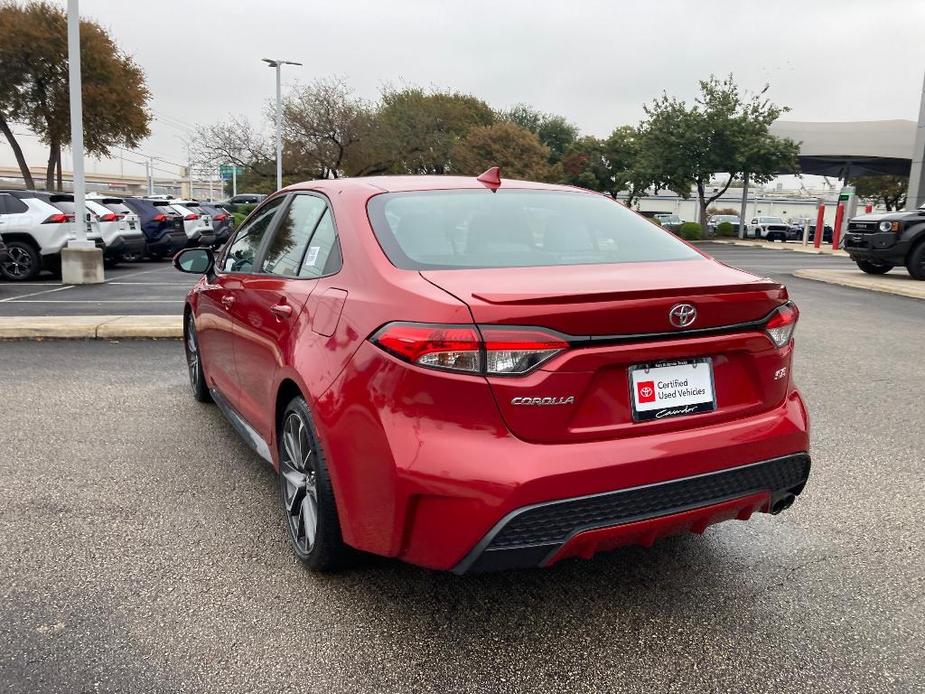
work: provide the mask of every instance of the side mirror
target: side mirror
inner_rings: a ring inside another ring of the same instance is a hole
[[[173,264],[176,269],[182,272],[197,274],[210,274],[214,266],[214,255],[211,249],[205,248],[191,248],[182,250],[175,255],[173,259]]]

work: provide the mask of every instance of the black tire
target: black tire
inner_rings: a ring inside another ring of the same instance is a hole
[[[894,266],[889,264],[876,262],[867,260],[857,260],[856,263],[859,269],[868,274],[873,275],[883,275],[890,271]]]
[[[915,280],[925,281],[925,241],[918,243],[909,254],[906,261],[906,266],[909,273]]]
[[[6,243],[8,254],[0,264],[0,274],[6,279],[12,281],[27,281],[36,277],[39,273],[42,267],[41,257],[36,247],[32,244],[26,241],[13,240]]]
[[[277,443],[280,463],[279,486],[281,509],[288,539],[293,552],[306,568],[320,572],[330,571],[347,566],[355,553],[343,542],[333,490],[328,470],[326,458],[305,400],[300,395],[289,402],[278,425]]]
[[[200,402],[207,403],[212,401],[203,371],[203,361],[195,326],[192,316],[188,314],[184,321],[184,349],[186,357],[191,388],[195,399]]]

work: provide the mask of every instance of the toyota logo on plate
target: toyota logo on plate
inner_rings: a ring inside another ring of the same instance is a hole
[[[697,310],[693,305],[685,303],[681,303],[673,306],[669,311],[669,319],[672,325],[679,328],[689,327],[694,322],[697,316]]]

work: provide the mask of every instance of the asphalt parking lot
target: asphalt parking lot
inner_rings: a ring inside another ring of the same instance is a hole
[[[0,282],[0,316],[51,315],[158,315],[181,314],[185,292],[197,281],[196,276],[179,272],[168,261],[148,261],[140,263],[124,264],[105,271],[106,282],[99,285],[65,285],[45,273],[32,282]]]
[[[717,525],[702,536],[681,537],[541,570],[458,577],[376,559],[341,574],[319,577],[303,571],[287,549],[272,471],[239,440],[215,407],[194,402],[188,391],[181,349],[177,341],[0,342],[0,421],[4,431],[0,473],[0,691],[19,692],[406,692],[909,692],[925,690],[925,533],[919,514],[925,500],[922,338],[925,333],[925,302],[787,278],[794,266],[819,267],[845,260],[725,246],[709,250],[727,262],[785,279],[801,309],[795,372],[813,419],[813,472],[805,492],[785,514]]]

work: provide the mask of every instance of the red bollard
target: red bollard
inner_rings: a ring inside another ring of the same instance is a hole
[[[839,203],[836,211],[836,215],[833,233],[832,246],[833,250],[838,250],[844,213],[844,203]]]
[[[814,238],[814,247],[818,249],[821,247],[821,241],[823,236],[825,212],[825,203],[819,203],[816,225],[816,230]]]
[[[873,204],[869,203],[868,202],[865,206],[865,214],[869,214],[873,212]]]

